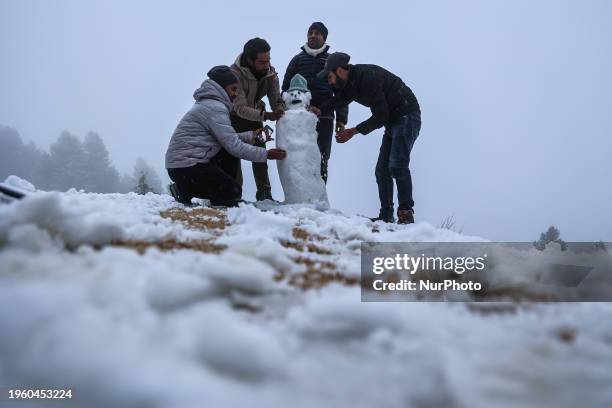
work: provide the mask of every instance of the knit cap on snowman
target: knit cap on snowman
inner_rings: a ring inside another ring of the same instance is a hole
[[[297,74],[295,75],[294,75],[290,82],[290,86],[288,90],[288,92],[295,91],[300,91],[305,93],[309,92],[307,81],[302,75],[298,74]]]

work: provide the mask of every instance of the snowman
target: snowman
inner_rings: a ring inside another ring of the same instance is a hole
[[[276,128],[277,132],[276,141],[277,148],[284,149],[287,153],[286,159],[277,161],[279,176],[287,204],[304,203],[314,204],[319,209],[325,210],[329,208],[326,186],[321,176],[321,156],[317,142],[317,119],[316,115],[307,110],[311,99],[306,79],[297,73],[291,80],[289,89],[282,94],[286,109],[282,118],[277,121]]]

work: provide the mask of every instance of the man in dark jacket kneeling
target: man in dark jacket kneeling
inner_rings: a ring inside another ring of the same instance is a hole
[[[336,51],[328,57],[324,70],[319,73],[318,78],[327,80],[336,91],[336,96],[321,107],[321,111],[339,108],[355,101],[371,109],[372,116],[355,127],[342,130],[337,133],[336,140],[340,143],[345,143],[358,133],[365,135],[383,126],[385,130],[375,171],[381,205],[379,216],[372,219],[387,222],[394,222],[393,178],[396,182],[398,193],[398,224],[414,223],[414,202],[412,196],[412,180],[409,168],[411,150],[421,128],[421,112],[417,99],[409,87],[398,77],[380,66],[368,64],[349,65],[350,55]]]
[[[238,93],[239,81],[227,66],[216,66],[208,72],[209,78],[194,93],[195,104],[183,117],[172,135],[165,159],[167,171],[174,183],[169,187],[174,199],[189,206],[193,197],[210,199],[212,205],[225,206],[235,206],[240,202],[242,195],[241,185],[236,181],[240,158],[254,162],[266,162],[266,160],[283,160],[287,153],[279,149],[266,150],[262,147],[253,146],[254,143],[268,141],[269,137],[260,129],[240,133],[236,133],[230,122],[230,113],[233,107],[233,101]]]

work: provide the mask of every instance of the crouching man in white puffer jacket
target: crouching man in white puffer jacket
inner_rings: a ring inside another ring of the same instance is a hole
[[[283,160],[287,153],[280,149],[267,149],[252,145],[256,140],[265,141],[271,140],[261,129],[239,133],[235,132],[230,121],[230,113],[233,106],[232,102],[238,94],[239,81],[227,66],[215,66],[208,73],[208,77],[194,93],[195,104],[182,118],[173,134],[166,153],[165,162],[169,176],[174,182],[170,187],[170,191],[176,200],[189,206],[193,197],[211,200],[211,205],[236,206],[242,197],[242,189],[236,178],[240,159],[263,163],[267,160]]]

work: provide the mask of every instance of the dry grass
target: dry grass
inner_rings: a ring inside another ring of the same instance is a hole
[[[136,251],[140,254],[144,254],[148,248],[156,248],[162,251],[168,251],[180,249],[186,249],[193,250],[205,253],[219,253],[226,248],[225,246],[216,244],[208,240],[177,241],[173,239],[169,239],[165,240],[152,242],[132,240],[113,242],[113,246],[128,248]]]
[[[190,228],[216,233],[224,229],[228,224],[224,211],[208,208],[194,208],[189,211],[179,208],[174,208],[160,212],[161,217],[180,223]],[[211,240],[200,240],[178,241],[175,239],[164,239],[164,240],[152,242],[136,240],[119,241],[111,244],[114,246],[128,248],[132,249],[143,255],[148,248],[156,248],[162,251],[168,251],[180,249],[186,249],[206,253],[220,253],[226,246],[216,244]]]
[[[296,263],[306,265],[306,271],[301,274],[292,275],[288,280],[289,285],[298,287],[303,290],[314,289],[318,289],[333,283],[338,283],[350,286],[359,285],[359,279],[347,277],[337,271],[335,263],[326,261],[318,261],[310,259],[306,257],[298,257],[293,259]]]
[[[563,327],[556,330],[555,334],[559,340],[565,343],[573,343],[576,339],[578,335],[578,331],[576,328],[570,327]]]
[[[303,229],[298,227],[293,227],[292,234],[294,240],[290,241],[284,240],[280,244],[287,248],[292,248],[300,252],[305,252],[305,251],[322,255],[331,255],[332,253],[330,250],[312,241],[320,242],[325,240],[325,237],[318,235],[309,233]]]
[[[280,242],[286,248],[292,248],[301,253],[292,259],[296,264],[305,265],[305,272],[291,275],[279,270],[273,279],[280,281],[286,280],[289,285],[305,290],[321,288],[332,283],[338,283],[351,286],[360,284],[358,278],[349,278],[337,271],[337,267],[333,259],[326,260],[335,254],[323,245],[326,237],[316,234],[312,234],[297,226],[292,229],[292,239]],[[224,211],[208,208],[196,208],[188,210],[177,208],[160,212],[161,217],[180,223],[190,228],[210,232],[218,237],[229,224]],[[222,252],[227,247],[215,243],[214,238],[209,240],[178,241],[174,239],[168,239],[154,242],[140,241],[135,240],[114,242],[113,246],[129,248],[143,254],[150,248],[156,248],[162,251],[185,249],[214,254]],[[250,309],[251,306],[242,306],[238,308]],[[255,313],[257,310],[248,310]]]
[[[324,241],[325,237],[315,234],[311,234],[306,231],[303,229],[298,227],[294,227],[292,231],[292,235],[295,239],[305,241]]]
[[[303,254],[293,257],[293,260],[296,264],[305,265],[306,269],[305,272],[289,276],[283,272],[278,272],[274,279],[281,281],[286,279],[288,284],[299,288],[303,290],[318,289],[332,283],[338,283],[351,286],[359,284],[359,280],[355,278],[349,278],[337,271],[337,266],[333,260],[321,260],[320,257],[314,257],[311,255],[321,255],[323,259],[328,258],[334,255],[332,251],[321,244],[327,239],[323,236],[310,233],[299,227],[294,227],[292,231],[293,240],[289,241],[281,241],[282,245],[287,248],[292,248]]]
[[[193,229],[208,230],[223,230],[228,224],[226,216],[224,212],[219,210],[204,207],[202,208],[194,208],[189,211],[179,208],[174,208],[160,212],[161,217],[171,220],[175,222],[179,222]]]

